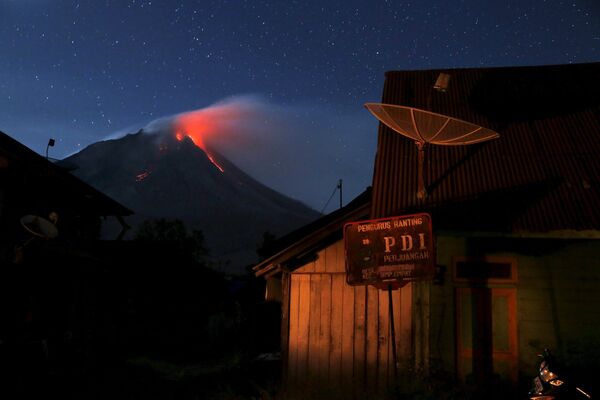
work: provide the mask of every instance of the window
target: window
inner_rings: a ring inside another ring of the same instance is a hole
[[[477,283],[481,284],[494,283],[498,284],[507,283],[516,283],[517,281],[515,260],[511,258],[491,257],[482,257],[478,258],[466,257],[455,257],[453,261],[454,267],[454,279],[456,282]]]

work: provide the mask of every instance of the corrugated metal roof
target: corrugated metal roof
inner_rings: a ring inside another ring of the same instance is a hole
[[[474,229],[513,232],[545,232],[559,230],[600,230],[600,80],[600,63],[574,65],[387,72],[382,102],[419,108],[454,117],[492,129],[500,134],[500,138],[489,142],[465,146],[427,145],[424,174],[428,197],[422,201],[416,198],[418,171],[417,147],[414,142],[380,124],[378,145],[373,182],[372,218],[396,215],[408,211],[429,209],[436,215],[435,226],[444,229]],[[432,87],[441,71],[451,75],[448,91],[442,94]]]

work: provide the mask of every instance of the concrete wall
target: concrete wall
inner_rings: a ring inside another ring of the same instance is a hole
[[[452,374],[456,373],[456,287],[466,286],[453,279],[453,261],[457,256],[476,257],[487,256],[514,259],[517,271],[517,284],[489,285],[516,289],[518,371],[520,380],[529,380],[535,373],[538,360],[535,355],[548,346],[574,370],[597,366],[600,353],[600,276],[600,240],[585,240],[516,238],[482,238],[439,235],[436,239],[437,253],[437,264],[446,267],[443,285],[431,284],[429,349],[433,365]]]

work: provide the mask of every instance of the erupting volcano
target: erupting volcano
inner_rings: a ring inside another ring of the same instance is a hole
[[[181,142],[186,136],[199,148],[203,150],[212,164],[223,173],[223,168],[215,159],[207,147],[205,142],[205,138],[217,130],[219,124],[214,121],[218,121],[212,113],[207,113],[206,109],[187,113],[175,117],[173,124],[173,129],[176,139]]]
[[[206,244],[216,264],[227,265],[228,272],[241,273],[246,265],[256,261],[256,249],[266,231],[281,235],[318,217],[318,213],[299,202],[283,195],[263,185],[242,171],[208,145],[211,135],[218,135],[230,115],[223,115],[224,110],[205,110],[183,114],[174,118],[168,128],[149,134],[142,131],[117,139],[94,143],[65,161],[79,166],[74,174],[133,210],[136,214],[126,221],[134,227],[145,219],[159,218],[182,219],[189,228],[202,230],[206,238]],[[104,238],[115,238],[117,227],[106,226],[103,232]],[[215,112],[220,112],[219,118],[215,119]],[[135,230],[127,235],[133,236]]]
[[[204,151],[206,155],[209,160],[219,171],[224,172],[224,171],[223,167],[219,164],[209,152],[206,148],[199,145],[197,139],[193,138],[198,135],[194,135],[183,133],[176,133],[175,137],[179,142],[183,141],[185,137],[189,138],[196,146]],[[187,131],[182,131],[185,132]]]

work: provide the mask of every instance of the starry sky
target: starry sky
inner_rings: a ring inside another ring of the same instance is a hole
[[[377,122],[363,107],[364,102],[380,101],[385,70],[578,63],[600,61],[600,2],[593,0],[465,0],[365,1],[159,0],[0,0],[0,130],[43,155],[49,138],[56,138],[56,146],[50,149],[50,157],[63,158],[96,141],[137,130],[174,115],[213,106],[240,107],[250,111],[237,124],[238,132],[215,142],[217,150],[263,182],[321,211],[340,178],[344,180],[344,203],[350,200],[371,183],[376,141]],[[336,209],[338,201],[331,201],[325,212]]]

